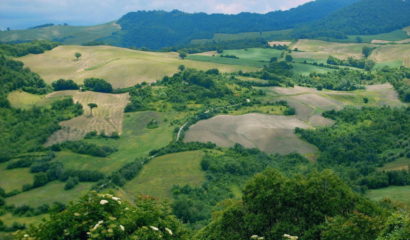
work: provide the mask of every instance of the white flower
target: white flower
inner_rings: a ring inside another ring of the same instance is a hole
[[[252,234],[251,239],[257,239],[258,237],[258,235],[253,235]]]
[[[166,231],[171,235],[173,235],[173,233],[169,228],[165,228]]]
[[[82,215],[76,212],[75,214],[74,212],[74,216],[78,216],[77,217]]]
[[[150,226],[151,229],[155,231],[158,231],[160,229],[156,228],[158,227]]]
[[[24,237],[27,238],[30,236],[28,234],[24,234]]]
[[[92,229],[92,231],[96,230],[104,221],[102,221],[102,220],[98,222]]]
[[[264,237],[259,237],[258,240],[264,240]]]
[[[282,236],[291,240],[296,240],[299,238],[296,236],[292,236],[288,234],[285,234]]]
[[[125,231],[125,227],[122,225],[120,225],[121,230],[124,231]]]
[[[108,203],[108,201],[104,199],[99,202],[101,203],[99,204],[104,205]]]
[[[112,197],[112,200],[119,201],[121,199],[117,197]]]

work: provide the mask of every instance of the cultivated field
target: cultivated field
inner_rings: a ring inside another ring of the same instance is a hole
[[[79,46],[60,46],[52,50],[39,55],[29,55],[18,59],[24,62],[31,70],[41,75],[48,84],[61,78],[74,80],[78,83],[82,83],[85,78],[94,77],[106,79],[116,88],[129,87],[142,82],[153,82],[161,79],[167,75],[171,75],[177,72],[179,64],[187,67],[205,70],[213,68],[217,68],[223,72],[231,72],[240,70],[247,71],[255,69],[251,67],[242,67],[225,64],[219,64],[186,60],[181,60],[176,53],[147,52],[109,46],[95,46],[91,47]],[[83,55],[77,62],[73,54],[79,52]]]
[[[305,39],[303,40],[299,40],[292,46],[292,50],[296,48],[301,52],[293,52],[292,55],[294,58],[313,59],[327,59],[329,55],[335,56],[342,59],[345,59],[349,57],[360,58],[362,57],[362,47],[369,44],[344,43],[328,42],[317,40],[309,40]]]
[[[162,199],[171,199],[172,197],[171,190],[174,185],[184,185],[188,184],[192,186],[199,186],[205,179],[205,175],[200,166],[201,161],[204,153],[200,151],[194,151],[192,152],[185,152],[166,155],[152,159],[143,169],[136,178],[126,184],[123,188],[128,194],[134,197],[138,194],[145,194]]]
[[[47,98],[46,95],[38,95],[25,92],[21,90],[17,90],[8,94],[8,99],[10,103],[13,108],[28,109],[29,109],[35,106],[39,107],[44,106],[50,105],[52,102],[58,99],[58,97],[52,98]],[[60,97],[63,98],[65,97]]]
[[[110,135],[114,132],[121,134],[124,114],[124,109],[128,102],[128,93],[124,94],[112,94],[92,92],[84,92],[69,90],[71,91],[61,91],[52,93],[47,96],[47,98],[51,98],[65,96],[72,96],[74,101],[79,103],[83,106],[84,114],[78,117],[59,123],[63,128],[50,136],[46,144],[48,146],[70,140],[78,140],[84,137],[88,132],[95,131],[99,133],[103,132],[108,135]],[[90,108],[88,106],[89,103],[95,103],[99,106],[93,109],[91,114]]]
[[[391,186],[393,187],[381,188],[383,189],[372,190],[368,191],[367,196],[368,197],[373,200],[379,201],[387,198],[398,202],[406,204],[410,206],[410,186]]]
[[[61,42],[65,44],[81,44],[93,41],[97,39],[107,37],[113,35],[111,34],[118,31],[121,29],[120,25],[113,22],[92,26],[54,26],[42,28],[24,30],[6,31],[0,31],[0,41],[5,42],[12,42],[16,41],[23,42],[37,40],[49,40],[54,41]]]
[[[318,150],[312,145],[299,139],[294,133],[294,128],[310,128],[310,126],[293,116],[281,116],[258,114],[255,113],[237,116],[220,115],[207,120],[200,121],[192,126],[186,134],[185,141],[190,142],[196,141],[203,142],[213,142],[221,146],[228,147],[232,146],[237,142],[248,148],[258,148],[263,151],[270,153],[276,153],[285,154],[293,152],[298,152],[302,154],[310,154],[314,153]]]
[[[397,62],[400,64],[397,66],[404,65],[407,67],[410,67],[410,44],[394,44],[392,45],[384,45],[379,47],[373,51],[370,57],[370,59],[382,64],[385,63],[389,63],[393,62]]]

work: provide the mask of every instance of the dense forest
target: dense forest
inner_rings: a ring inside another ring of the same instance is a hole
[[[296,38],[313,38],[320,37],[345,38],[349,35],[367,35],[390,32],[410,25],[410,19],[408,15],[410,11],[410,2],[403,0],[362,0],[335,12],[329,16],[317,21],[298,27],[294,30],[293,36]]]
[[[115,45],[129,47],[146,47],[152,49],[159,49],[163,47],[176,46],[188,44],[192,39],[206,39],[212,38],[214,33],[229,33],[254,32],[278,30],[291,28],[298,24],[313,21],[325,17],[339,9],[349,5],[358,0],[317,0],[319,1],[310,2],[296,8],[286,11],[278,11],[265,14],[243,13],[236,15],[212,14],[198,13],[192,14],[181,12],[176,10],[171,12],[157,11],[141,11],[128,13],[116,22],[121,25],[122,30],[103,40],[105,42]]]

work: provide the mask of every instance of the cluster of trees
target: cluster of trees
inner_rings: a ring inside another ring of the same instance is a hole
[[[0,55],[3,55],[15,57],[19,57],[24,56],[30,54],[40,54],[48,50],[51,50],[59,45],[59,43],[43,40],[39,41],[34,41],[26,43],[12,44],[0,44]]]
[[[406,239],[410,230],[409,214],[394,210],[389,206],[383,207],[368,200],[353,192],[343,181],[330,171],[315,172],[305,175],[298,175],[288,178],[276,170],[270,169],[255,176],[245,187],[241,201],[231,201],[224,204],[225,208],[214,217],[211,223],[197,233],[194,239],[207,240],[226,239],[224,240],[250,239],[255,235],[254,239],[322,239],[326,240],[387,239]]]
[[[113,90],[112,86],[110,83],[103,79],[95,78],[88,78],[84,80],[84,90],[89,90],[99,92],[107,93],[111,93]]]
[[[7,161],[11,159],[19,153],[39,151],[44,149],[43,145],[52,133],[61,128],[58,123],[61,121],[69,119],[78,116],[82,114],[82,106],[73,102],[71,98],[54,102],[51,108],[39,108],[35,107],[31,109],[27,110],[0,108],[0,131],[2,132],[2,136],[0,139],[0,161]]]
[[[374,80],[372,74],[370,73],[347,69],[340,69],[342,70],[333,71],[326,73],[312,73],[307,76],[303,75],[295,75],[292,80],[296,84],[301,86],[312,87],[319,89],[317,90],[326,89],[344,91],[351,91],[364,88],[363,85],[370,83]]]
[[[289,86],[293,86],[291,78],[294,75],[292,71],[293,67],[290,63],[283,61],[279,61],[275,58],[272,58],[269,64],[264,66],[262,70],[257,72],[247,73],[240,72],[239,74],[243,76],[250,77],[259,78],[267,81],[268,86],[282,86],[280,85]]]
[[[89,155],[99,157],[106,157],[117,151],[118,151],[118,149],[114,147],[106,146],[101,146],[83,141],[67,141],[60,144],[56,144],[51,147],[51,149],[55,151],[59,151],[62,149],[68,149],[76,153]]]
[[[158,49],[171,46],[179,46],[188,44],[195,39],[212,39],[215,33],[230,33],[253,32],[269,31],[294,28],[297,24],[309,22],[325,17],[337,10],[354,2],[356,0],[335,0],[331,2],[324,0],[320,0],[297,7],[288,11],[278,11],[265,14],[245,13],[234,15],[222,14],[186,13],[175,10],[170,12],[160,11],[146,11],[130,12],[119,19],[117,23],[121,25],[121,31],[109,37],[101,40],[111,44],[128,47],[146,47],[150,49]]]
[[[52,88],[53,86],[54,91],[71,90],[78,90],[79,88],[79,86],[72,80],[71,80],[60,79],[52,83]]]
[[[390,32],[410,25],[410,21],[408,17],[408,13],[410,10],[410,5],[408,1],[396,0],[387,1],[381,0],[361,0],[334,13],[329,16],[318,21],[302,25],[296,28],[293,32],[292,36],[295,38],[308,38],[327,37],[339,39],[347,38],[347,35],[367,35]]]
[[[371,60],[365,59],[355,59],[352,57],[350,57],[346,60],[339,59],[335,57],[331,56],[329,56],[327,60],[327,64],[333,65],[337,65],[354,67],[366,70],[368,71],[372,70],[375,65],[375,62]]]
[[[78,202],[68,205],[66,210],[59,213],[53,214],[46,220],[38,226],[20,232],[16,235],[16,239],[23,239],[32,238],[40,240],[55,239],[55,240],[72,239],[125,239],[170,240],[172,239],[185,240],[189,239],[188,231],[184,227],[171,213],[168,205],[159,202],[149,197],[139,197],[133,205],[121,199],[109,194],[99,194],[92,192],[78,200]]]
[[[317,162],[322,166],[333,168],[350,182],[365,188],[385,187],[389,184],[396,185],[403,185],[408,184],[408,173],[388,173],[376,172],[377,168],[386,163],[394,161],[402,157],[409,156],[410,152],[410,115],[410,108],[393,109],[388,107],[378,108],[366,108],[361,109],[351,108],[346,108],[340,112],[332,111],[326,112],[323,116],[336,120],[335,126],[314,130],[295,129],[297,133],[309,142],[317,146],[321,152]]]
[[[200,187],[192,187],[188,185],[182,186],[174,186],[173,191],[174,198],[173,207],[175,215],[193,227],[198,228],[207,224],[210,219],[211,214],[218,202],[235,196],[232,190],[236,187],[239,188],[253,175],[262,171],[268,167],[274,167],[287,172],[298,171],[300,167],[307,165],[309,161],[297,154],[293,154],[286,156],[270,156],[256,149],[246,149],[237,144],[231,149],[215,154],[209,151],[201,162],[201,168],[205,171],[207,180]]]
[[[394,68],[384,67],[377,72],[376,76],[381,80],[378,81],[386,81],[392,84],[399,95],[402,101],[406,102],[410,102],[410,84],[408,79],[410,79],[410,68],[402,67],[398,68]]]

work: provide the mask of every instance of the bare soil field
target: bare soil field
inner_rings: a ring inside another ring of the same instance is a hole
[[[190,142],[194,141],[205,142],[211,141],[221,146],[227,147],[232,146],[237,142],[248,148],[257,148],[268,153],[276,153],[285,154],[293,152],[297,152],[303,154],[309,154],[317,152],[317,149],[312,145],[299,139],[294,133],[294,128],[310,128],[310,126],[293,116],[282,116],[268,115],[252,113],[238,116],[220,115],[207,120],[201,121],[191,127],[186,134],[185,141]]]
[[[179,58],[178,53],[172,52],[156,52],[140,51],[109,46],[69,46],[60,46],[43,54],[34,55],[32,54],[17,59],[22,62],[33,71],[39,74],[48,84],[61,78],[66,79],[71,79],[81,84],[85,78],[95,77],[104,79],[110,82],[114,88],[123,88],[133,86],[139,83],[146,82],[154,82],[161,79],[165,76],[175,74],[178,70],[178,66],[183,65],[190,68],[195,68],[203,70],[207,70],[213,68],[217,68],[222,72],[232,72],[241,70],[246,71],[255,69],[247,66],[239,66],[206,62],[192,61],[187,59],[183,60]],[[77,62],[74,55],[77,51],[82,54]]]
[[[124,94],[112,94],[92,92],[68,91],[61,91],[49,94],[46,98],[51,98],[65,96],[72,96],[74,101],[79,103],[83,106],[84,114],[78,117],[59,123],[63,128],[50,136],[45,146],[47,146],[69,140],[78,140],[83,138],[88,132],[95,131],[100,133],[104,132],[105,134],[110,135],[114,132],[121,134],[122,133],[122,129],[124,114],[124,109],[128,102],[129,97],[128,93]],[[88,106],[89,103],[96,103],[99,107],[92,109],[92,115],[90,109]]]

